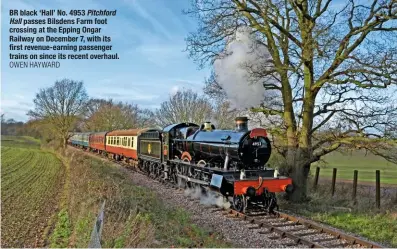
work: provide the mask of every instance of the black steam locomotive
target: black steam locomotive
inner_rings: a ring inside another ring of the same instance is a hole
[[[200,165],[209,167],[222,168],[225,170],[262,169],[269,159],[271,154],[271,147],[270,142],[264,129],[255,129],[248,132],[247,117],[241,117],[236,119],[236,130],[215,130],[215,127],[209,122],[204,123],[200,128],[197,126],[190,126],[179,129],[179,135],[174,141],[174,146],[175,154],[179,156],[183,161],[197,163]]]
[[[292,191],[292,183],[290,178],[278,177],[273,169],[265,167],[271,155],[271,145],[265,129],[259,128],[248,130],[248,119],[244,117],[237,117],[235,130],[217,130],[209,121],[200,126],[192,123],[183,123],[170,125],[162,130],[160,139],[164,148],[163,160],[164,164],[165,177],[171,179],[175,182],[181,182],[190,185],[206,186],[216,189],[226,197],[233,197],[233,206],[240,211],[245,211],[250,203],[261,203],[266,208],[272,210],[277,204],[275,192]],[[142,133],[141,137],[145,137],[145,133]]]

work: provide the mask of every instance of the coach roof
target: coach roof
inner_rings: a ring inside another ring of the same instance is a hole
[[[149,129],[147,128],[143,128],[145,129],[134,129],[118,130],[112,131],[107,133],[107,136],[135,136],[139,135],[143,132]]]

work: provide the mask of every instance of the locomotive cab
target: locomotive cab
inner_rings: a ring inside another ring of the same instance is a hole
[[[183,145],[181,141],[181,140],[185,140],[187,137],[192,135],[196,131],[199,129],[199,125],[198,125],[194,123],[186,122],[187,123],[183,123],[173,124],[168,126],[163,129],[163,143],[169,145],[169,152],[167,156],[168,159],[173,159],[177,157],[177,158],[181,159],[182,152],[179,148]]]

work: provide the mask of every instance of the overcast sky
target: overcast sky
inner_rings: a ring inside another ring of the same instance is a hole
[[[2,29],[2,57],[1,112],[6,114],[6,119],[13,118],[19,121],[29,120],[25,113],[34,106],[32,100],[40,88],[49,87],[57,80],[64,78],[69,78],[83,81],[90,97],[120,100],[135,103],[144,108],[157,108],[160,103],[168,98],[169,94],[183,87],[201,91],[204,84],[204,79],[209,76],[209,69],[197,70],[197,65],[187,57],[187,52],[183,52],[186,45],[184,39],[188,34],[196,29],[196,21],[190,17],[182,14],[182,10],[188,8],[190,1],[184,0],[141,0],[137,1],[129,0],[37,0],[3,0],[1,13]],[[113,52],[118,52],[120,60],[89,60],[61,61],[61,67],[57,69],[48,69],[44,68],[36,69],[27,68],[21,69],[9,68],[9,35],[10,21],[9,9],[37,9],[62,9],[68,12],[72,9],[117,9],[117,17],[108,17],[108,25],[103,27],[102,35],[112,36]]]

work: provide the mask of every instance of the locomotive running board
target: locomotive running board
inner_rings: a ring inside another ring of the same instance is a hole
[[[192,178],[179,174],[177,174],[178,177],[183,179],[189,182],[193,182],[196,183],[206,186],[210,185],[208,184],[210,183],[200,180],[199,180]]]

